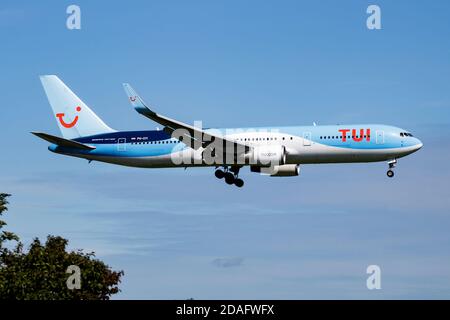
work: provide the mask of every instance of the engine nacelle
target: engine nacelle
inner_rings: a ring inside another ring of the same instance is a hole
[[[283,165],[277,165],[270,167],[250,166],[251,172],[257,172],[262,174],[269,175],[275,177],[277,177],[298,176],[300,172],[300,168],[298,164],[287,164]]]
[[[250,164],[254,165],[265,166],[280,166],[286,164],[286,151],[284,146],[274,145],[276,146],[259,146],[254,148],[253,152],[250,157]]]
[[[300,172],[300,166],[297,164],[285,164],[287,165],[274,166],[272,175],[270,176],[279,177],[294,176],[298,176]]]

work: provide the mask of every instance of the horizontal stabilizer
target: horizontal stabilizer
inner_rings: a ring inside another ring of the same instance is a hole
[[[66,139],[48,134],[39,132],[30,132],[33,134],[44,140],[62,147],[73,148],[87,150],[93,150],[96,148],[95,147],[84,144],[71,140]]]

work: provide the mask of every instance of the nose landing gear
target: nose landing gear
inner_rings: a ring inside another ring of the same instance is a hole
[[[397,163],[397,160],[395,159],[393,160],[392,160],[388,162],[389,168],[389,170],[387,172],[387,176],[390,178],[394,177],[394,173],[393,169],[394,169]]]
[[[244,182],[242,179],[238,178],[238,174],[240,169],[239,167],[231,167],[229,170],[228,167],[224,167],[224,170],[218,169],[215,172],[215,176],[219,179],[225,178],[225,182],[230,185],[234,184],[235,185],[240,188],[244,186]]]

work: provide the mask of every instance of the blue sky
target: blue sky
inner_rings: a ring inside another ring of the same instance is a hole
[[[450,298],[450,192],[448,187],[450,154],[450,46],[449,1],[353,1],[328,1],[131,1],[126,4],[107,1],[3,1],[0,5],[0,101],[1,105],[0,130],[2,139],[0,191],[12,193],[9,229],[16,231],[27,244],[33,237],[54,234],[69,238],[71,247],[92,250],[113,268],[125,270],[120,298],[194,299],[241,298],[289,299],[312,298]],[[33,130],[60,134],[38,78],[40,74],[58,74],[108,125],[119,130],[154,129],[157,125],[138,115],[128,103],[120,83],[129,81],[159,112],[186,122],[201,120],[206,127],[220,127],[352,123],[384,123],[409,129],[425,143],[422,151],[400,160],[395,178],[389,181],[385,174],[387,164],[316,165],[302,166],[301,177],[284,179],[264,177],[244,171],[246,186],[242,189],[232,188],[216,180],[211,169],[148,170],[127,168],[63,157],[47,152],[47,144],[28,133]],[[370,31],[366,28],[366,7],[374,2],[382,9],[382,30]],[[366,267],[372,263],[382,267],[382,290],[370,291],[366,288]],[[82,8],[82,30],[67,30],[65,8],[74,2]]]

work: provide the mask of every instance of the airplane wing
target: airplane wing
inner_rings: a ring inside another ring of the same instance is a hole
[[[252,148],[250,146],[228,139],[219,134],[215,134],[208,132],[201,128],[195,127],[185,123],[158,114],[149,108],[143,100],[129,84],[125,83],[123,85],[130,102],[137,112],[154,121],[164,126],[164,131],[169,134],[171,134],[178,129],[184,129],[184,137],[190,140],[192,148],[196,150],[200,148],[207,148],[214,141],[218,147],[218,145],[222,146],[223,150],[230,150],[232,145],[235,154],[236,153],[241,154],[249,152]]]
[[[38,136],[38,137],[51,143],[63,147],[80,149],[87,150],[92,150],[96,149],[95,147],[80,143],[75,141],[62,138],[45,133],[39,132],[30,132],[34,135]]]

